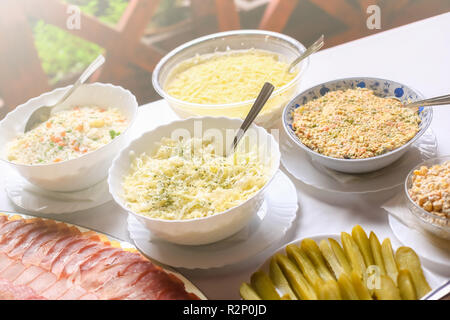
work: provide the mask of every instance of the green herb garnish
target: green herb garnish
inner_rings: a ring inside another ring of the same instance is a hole
[[[121,134],[119,133],[121,132],[117,132],[114,130],[110,130],[109,133],[111,137],[111,139],[113,139]]]

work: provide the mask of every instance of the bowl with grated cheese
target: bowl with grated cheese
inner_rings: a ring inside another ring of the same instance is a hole
[[[213,34],[190,41],[169,52],[156,66],[152,77],[153,85],[156,90],[180,117],[185,118],[192,116],[228,116],[244,119],[264,83],[269,82],[275,86],[274,92],[256,119],[256,124],[267,128],[275,126],[279,120],[283,108],[299,91],[300,82],[309,63],[309,58],[302,61],[292,73],[287,72],[289,64],[305,50],[304,46],[296,40],[285,35],[273,32],[257,30],[240,30]]]
[[[235,133],[242,123],[242,119],[218,117],[194,117],[184,120],[175,121],[145,133],[140,137],[129,144],[114,161],[109,173],[109,187],[115,201],[144,224],[153,235],[170,242],[188,245],[200,245],[219,241],[241,230],[258,211],[264,200],[265,191],[278,169],[280,161],[280,154],[277,141],[264,129],[253,124],[234,153],[228,152]]]
[[[106,179],[109,167],[114,157],[125,145],[129,136],[129,129],[135,120],[138,106],[136,99],[132,93],[120,87],[107,84],[95,83],[82,86],[53,111],[50,118],[24,134],[25,123],[33,111],[43,105],[49,105],[64,93],[68,88],[60,88],[32,99],[9,113],[0,123],[0,159],[6,162],[31,183],[46,190],[66,192],[81,190],[92,186]]]

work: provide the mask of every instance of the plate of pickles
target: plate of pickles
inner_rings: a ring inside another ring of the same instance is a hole
[[[393,249],[390,239],[386,238],[381,243],[373,231],[368,235],[362,227],[358,225],[352,229],[351,233],[343,232],[339,234],[321,235],[294,241],[276,251],[273,256],[266,260],[247,282],[242,283],[240,287],[240,294],[243,300],[415,300],[420,299],[427,295],[431,290],[439,285],[438,281],[427,271],[423,269],[419,258],[413,249],[404,246]]]

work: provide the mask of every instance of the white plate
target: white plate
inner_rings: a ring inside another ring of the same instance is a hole
[[[397,219],[391,215],[388,214],[389,224],[394,234],[399,241],[405,245],[413,248],[420,257],[427,268],[445,276],[450,277],[450,241],[439,240],[439,247],[433,244],[431,238],[427,237],[417,230],[407,227]],[[447,247],[440,247],[446,244],[447,242]]]
[[[17,207],[38,214],[60,214],[76,212],[96,207],[113,200],[109,193],[107,181],[105,180],[87,189],[75,192],[57,192],[45,190],[33,185],[16,173],[11,173],[6,179],[6,183],[5,190],[8,197]]]
[[[291,142],[284,131],[280,129],[280,149],[282,156],[281,161],[284,167],[297,179],[307,184],[322,190],[350,193],[361,193],[376,192],[393,188],[404,183],[405,178],[410,170],[419,163],[436,156],[437,150],[437,144],[435,136],[430,128],[420,137],[402,157],[391,165],[375,172],[364,174],[350,174],[340,173],[324,167],[311,159],[309,155]]]
[[[308,238],[313,240],[318,244],[321,240],[330,238],[334,239],[340,243],[340,235],[336,234],[320,234],[314,236],[306,237],[302,239],[298,239],[284,245],[273,253],[257,270],[261,270],[268,274],[270,267],[270,261],[273,255],[280,253],[286,255],[285,248],[289,245],[293,244],[295,245],[299,245],[303,239]],[[426,278],[432,290],[436,288],[441,285],[441,281],[437,278],[425,268],[422,266],[423,271]],[[395,241],[393,241],[392,244],[394,251],[399,247],[395,245]],[[379,240],[382,241],[382,239]]]
[[[137,219],[130,215],[128,217],[128,228],[131,238],[135,243],[137,248],[153,259],[170,266],[191,269],[198,269],[217,268],[243,261],[259,253],[281,239],[290,227],[296,216],[298,208],[296,188],[284,173],[279,170],[268,188],[262,208],[246,228],[229,238],[209,245],[195,246],[186,246],[173,244],[153,237],[150,233]]]

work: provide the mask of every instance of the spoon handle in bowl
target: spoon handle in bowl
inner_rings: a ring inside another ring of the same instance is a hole
[[[293,72],[295,66],[304,59],[316,52],[324,45],[324,35],[321,35],[320,37],[297,58],[289,65],[288,72],[291,73]]]
[[[446,95],[445,95],[427,99],[413,102],[411,103],[406,104],[405,107],[414,108],[414,107],[431,106],[443,105],[450,104],[450,94]]]
[[[55,105],[61,104],[82,84],[105,62],[105,60],[104,55],[99,55],[86,69],[75,83],[64,95]]]
[[[260,92],[253,105],[237,133],[233,141],[232,148],[231,150],[234,151],[239,142],[243,136],[263,107],[267,101],[274,90],[274,86],[270,83],[266,82]]]

